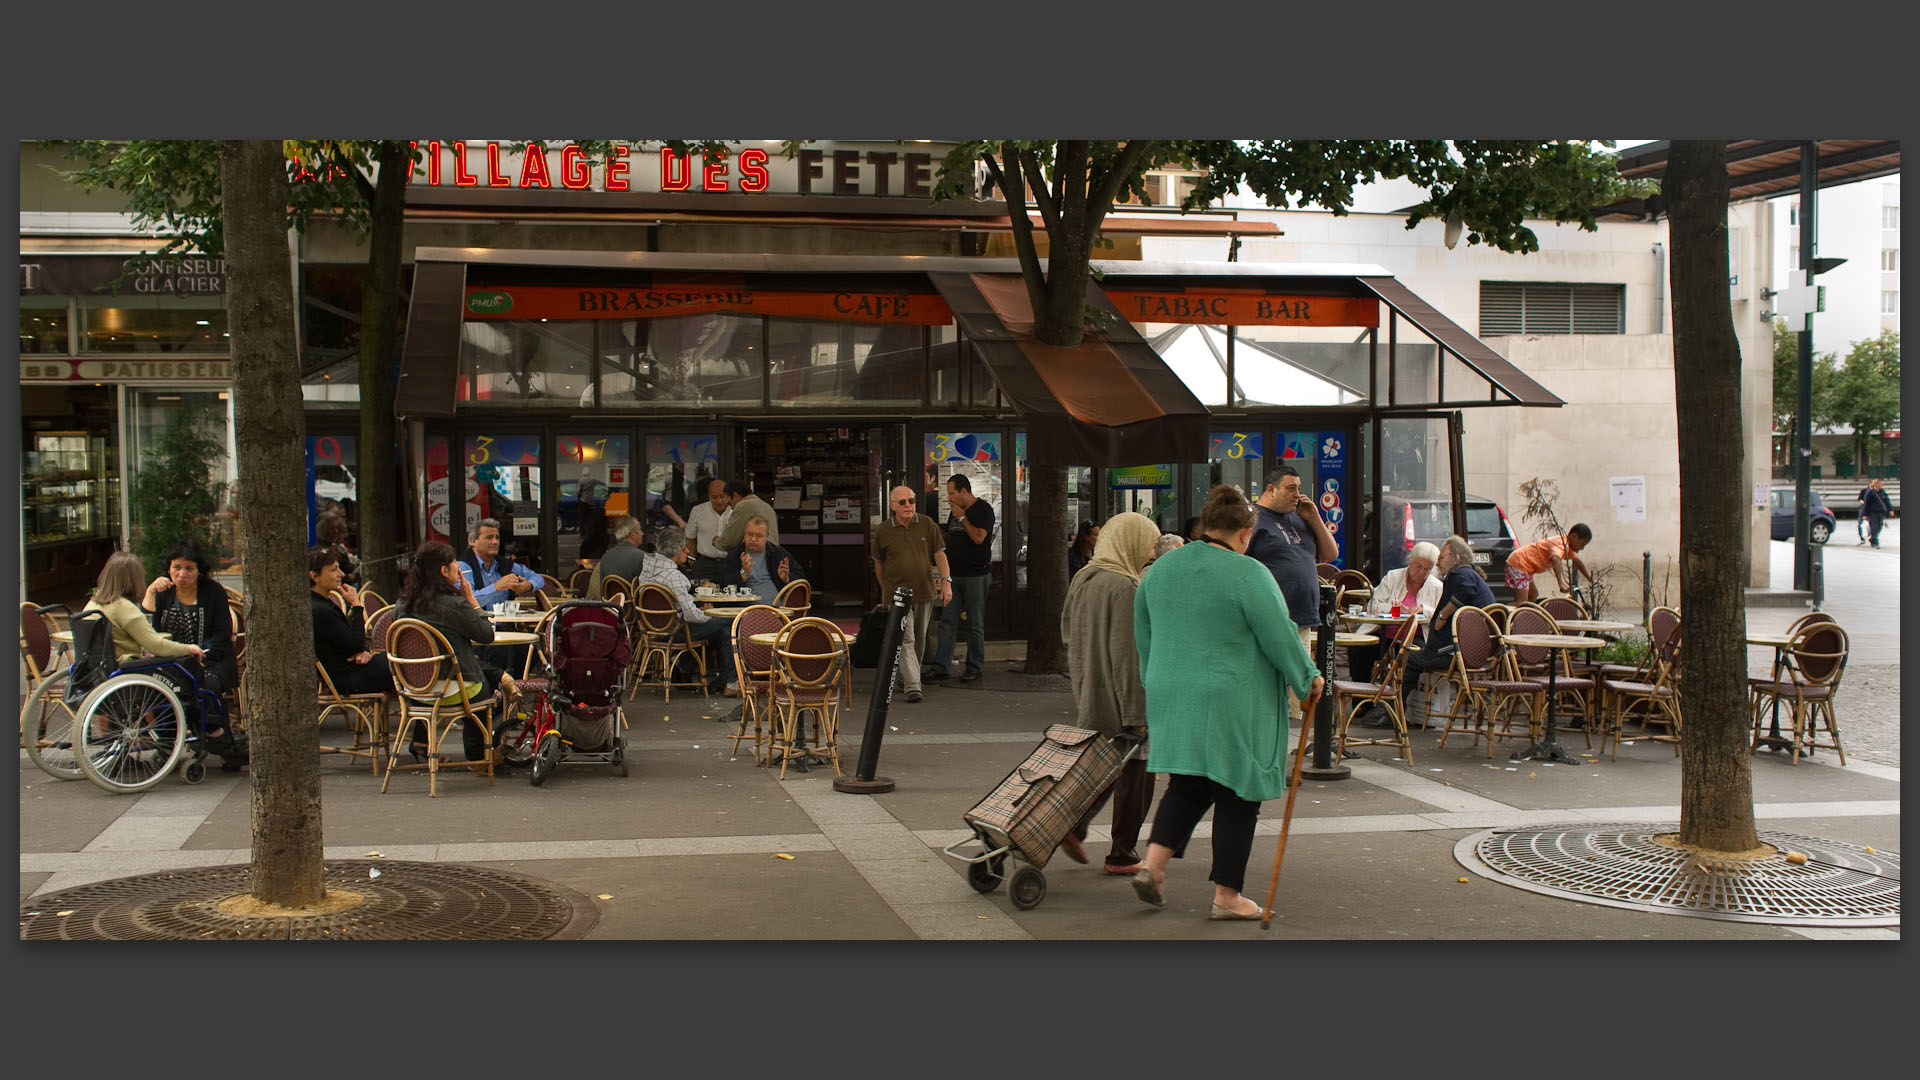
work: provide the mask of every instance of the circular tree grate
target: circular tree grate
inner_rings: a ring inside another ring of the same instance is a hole
[[[597,907],[583,895],[564,886],[509,871],[465,865],[376,860],[326,862],[323,875],[327,889],[361,893],[364,901],[340,913],[282,917],[229,914],[220,907],[222,901],[247,892],[251,868],[240,865],[168,871],[93,883],[37,897],[21,904],[20,940],[530,940],[582,938],[598,921]]]
[[[1690,850],[1660,842],[1655,837],[1678,832],[1674,824],[1585,824],[1488,830],[1465,837],[1455,846],[1456,861],[1475,873],[1528,891],[1614,907],[1722,920],[1782,925],[1873,927],[1899,925],[1899,856],[1823,839],[1763,830],[1759,841],[1776,849],[1775,853],[1754,859],[1708,859],[1702,867]],[[1789,851],[1807,855],[1805,863],[1788,862]]]

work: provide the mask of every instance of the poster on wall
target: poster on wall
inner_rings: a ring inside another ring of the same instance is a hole
[[[1338,549],[1336,556],[1330,561],[1336,566],[1344,568],[1347,549],[1346,457],[1345,436],[1340,432],[1321,432],[1317,437],[1318,450],[1317,473],[1317,499],[1321,515],[1334,539]]]
[[[1610,503],[1614,509],[1617,522],[1644,522],[1646,518],[1646,482],[1644,476],[1610,477]]]

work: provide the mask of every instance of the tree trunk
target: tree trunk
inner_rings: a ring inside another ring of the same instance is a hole
[[[1025,672],[1029,674],[1052,674],[1066,671],[1066,649],[1061,622],[1067,583],[1067,551],[1071,534],[1068,527],[1066,465],[1029,464],[1028,603],[1031,611]]]
[[[1745,600],[1739,553],[1746,548],[1744,445],[1741,420],[1741,361],[1728,290],[1727,180],[1724,141],[1673,141],[1663,193],[1669,206],[1673,267],[1673,317],[1680,487],[1681,606],[1684,622],[1681,692],[1684,710],[1680,842],[1715,851],[1747,851],[1758,845],[1752,800],[1746,687]]]
[[[393,351],[398,335],[398,300],[401,276],[405,186],[412,163],[411,149],[406,141],[383,142],[377,155],[378,172],[371,214],[367,271],[364,281],[359,365],[360,413],[358,511],[360,554],[364,564],[363,587],[372,587],[386,598],[397,598],[399,582],[395,560],[400,509],[396,492]]]
[[[237,451],[245,469],[238,504],[246,555],[244,577],[248,637],[252,815],[251,893],[261,902],[289,907],[312,906],[324,898],[321,800],[314,698],[316,681],[305,561],[304,417],[293,328],[292,289],[286,231],[289,180],[279,141],[222,142],[221,171]]]

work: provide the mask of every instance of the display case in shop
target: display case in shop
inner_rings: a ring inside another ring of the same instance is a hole
[[[120,520],[119,477],[105,438],[83,431],[34,433],[34,448],[27,451],[23,477],[23,526],[29,596],[91,578],[112,549]]]
[[[867,560],[869,514],[878,497],[873,478],[879,473],[880,437],[877,431],[864,428],[832,428],[808,431],[747,431],[746,448],[754,489],[776,510],[782,542],[807,566],[815,588],[815,606],[860,608],[869,604],[872,579]]]

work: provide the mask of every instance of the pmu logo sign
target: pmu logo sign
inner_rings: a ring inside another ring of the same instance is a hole
[[[476,292],[467,297],[467,310],[475,314],[488,315],[502,315],[510,312],[513,306],[513,297],[508,292]]]

